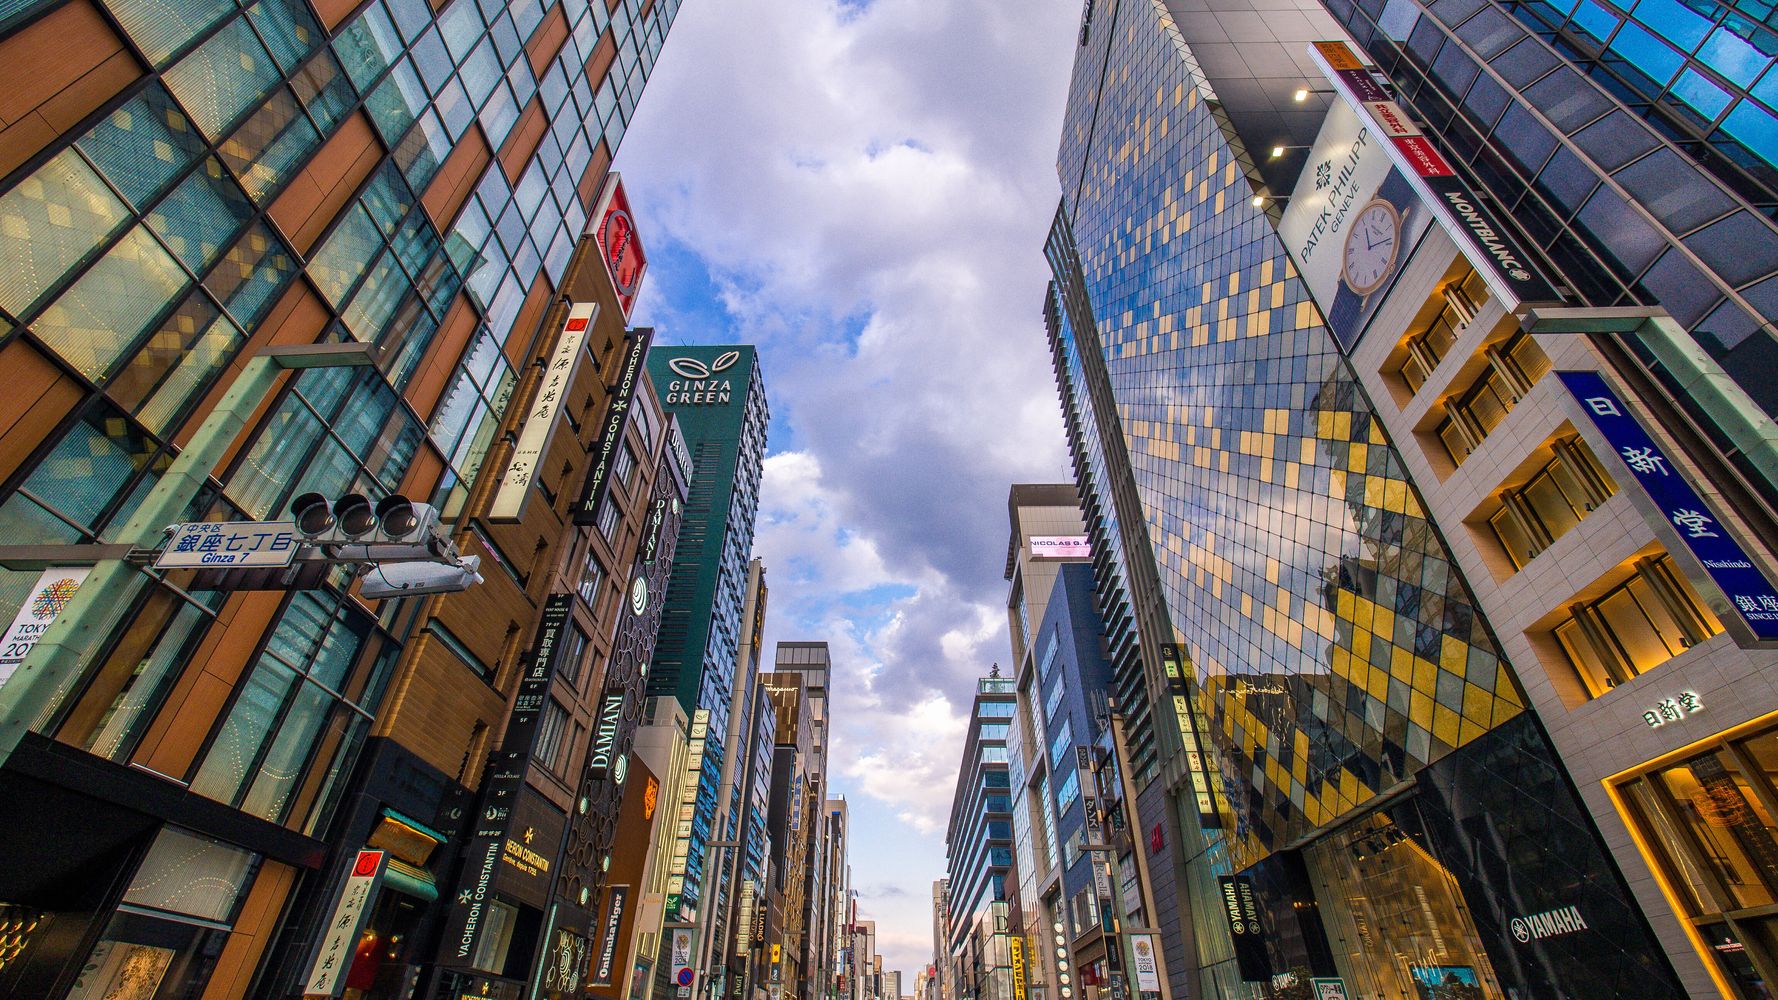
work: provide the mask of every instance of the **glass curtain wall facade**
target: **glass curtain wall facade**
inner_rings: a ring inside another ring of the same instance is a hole
[[[621,2],[305,2],[18,0],[0,5],[0,118],[0,366],[13,390],[0,408],[0,521],[9,542],[111,542],[220,398],[246,358],[269,346],[352,341],[376,346],[376,367],[308,370],[288,376],[185,513],[186,519],[275,519],[298,492],[404,494],[463,516],[551,294],[556,290],[677,8],[677,0]],[[342,572],[299,594],[195,591],[189,573],[173,573],[120,609],[101,654],[41,724],[72,793],[114,796],[118,810],[87,797],[68,814],[103,827],[43,841],[108,851],[122,885],[149,878],[195,838],[213,843],[216,874],[232,890],[192,915],[215,925],[194,952],[140,951],[159,919],[131,920],[109,967],[152,968],[164,995],[242,996],[293,898],[314,892],[317,867],[417,609],[360,602]],[[122,898],[86,898],[48,881],[0,886],[0,902],[77,901],[101,921]],[[6,969],[22,995],[63,996],[70,979],[20,961]],[[135,809],[162,796],[159,775],[181,782],[196,807],[146,819]],[[0,613],[12,618],[36,574],[0,570]],[[61,806],[36,783],[13,815],[46,817]],[[482,549],[485,568],[528,576],[534,567]],[[112,788],[71,776],[96,766],[125,782]],[[492,680],[498,661],[470,654]]]
[[[1328,0],[1326,7],[1397,87],[1400,97],[1537,247],[1578,299],[1589,305],[1659,305],[1672,315],[1766,417],[1778,412],[1778,390],[1769,376],[1778,363],[1778,122],[1778,72],[1771,69],[1778,45],[1765,5],[1710,2],[1574,0],[1416,4],[1410,0]],[[1731,467],[1771,506],[1775,492],[1770,476],[1751,466],[1662,367],[1632,340],[1613,362],[1628,379],[1646,375]]]
[[[1135,770],[1145,817],[1157,798],[1176,811],[1166,830],[1183,877],[1163,891],[1190,905],[1189,921],[1162,944],[1196,996],[1260,996],[1272,977],[1343,976],[1356,993],[1469,985],[1597,996],[1680,996],[1559,768],[1451,557],[1254,194],[1289,178],[1262,173],[1243,141],[1272,127],[1254,112],[1254,89],[1307,78],[1306,42],[1330,27],[1277,14],[1271,27],[1159,0],[1125,0],[1093,7],[1075,68],[1059,163],[1065,197],[1047,248],[1056,280],[1049,317],[1072,436],[1098,431],[1098,451],[1075,444],[1083,486],[1134,493],[1135,504],[1119,507],[1133,592],[1163,615],[1157,659],[1181,665],[1180,679],[1150,668],[1150,692],[1173,701],[1162,754],[1201,735],[1206,782],[1194,782],[1187,752],[1160,783]],[[1353,906],[1329,882],[1347,864],[1387,855],[1392,868],[1425,854],[1453,902],[1425,906],[1409,925],[1359,949],[1406,956],[1375,972],[1333,953]],[[1557,889],[1589,898],[1588,912],[1628,914],[1594,948],[1528,961],[1512,949],[1508,917]],[[1222,889],[1246,885],[1262,903],[1265,949],[1238,947],[1223,916]],[[1377,839],[1322,856],[1300,846],[1349,835]],[[1538,792],[1526,803],[1483,794],[1489,780]],[[1502,837],[1541,845],[1510,858],[1488,843]],[[1267,37],[1242,46],[1227,35],[1258,30]],[[1361,835],[1366,823],[1386,823],[1390,831]]]
[[[949,955],[957,974],[954,995],[961,1000],[1011,1000],[1013,995],[1010,948],[1007,942],[1009,928],[1008,881],[1015,878],[1007,745],[1006,740],[1017,701],[1013,680],[996,676],[978,679],[946,837],[947,862]]]

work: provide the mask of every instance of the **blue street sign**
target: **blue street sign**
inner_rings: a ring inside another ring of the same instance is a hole
[[[1727,600],[1730,609],[1758,641],[1778,641],[1778,591],[1674,465],[1597,371],[1563,371],[1556,374],[1580,403],[1581,407]]]

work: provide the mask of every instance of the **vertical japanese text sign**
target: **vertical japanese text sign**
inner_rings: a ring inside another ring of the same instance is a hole
[[[362,850],[356,853],[353,865],[324,934],[304,991],[305,998],[338,996],[343,979],[355,956],[361,927],[376,880],[381,874],[385,855],[382,851]]]
[[[1755,643],[1778,643],[1778,591],[1666,455],[1597,371],[1562,371],[1557,374],[1612,451],[1631,474],[1726,602],[1716,609],[1727,625],[1738,622]]]
[[[592,303],[573,303],[539,383],[538,391],[521,423],[515,448],[505,476],[499,484],[487,515],[490,521],[511,523],[521,518],[540,464],[546,455],[563,402],[569,392],[597,306]]]

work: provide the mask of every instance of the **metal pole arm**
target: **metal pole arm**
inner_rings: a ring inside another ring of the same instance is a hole
[[[375,364],[374,347],[354,343],[302,345],[268,350],[248,360],[227,391],[124,526],[114,534],[116,542],[124,547],[155,548],[166,526],[179,520],[206,484],[211,473],[285,370],[315,367],[355,367]],[[103,558],[0,690],[0,766],[4,765],[27,732],[47,719],[77,682],[115,624],[133,602],[146,575],[121,558]]]

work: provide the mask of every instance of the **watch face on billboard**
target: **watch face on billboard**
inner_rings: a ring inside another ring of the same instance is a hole
[[[1373,199],[1358,210],[1351,228],[1347,231],[1343,255],[1341,276],[1346,286],[1359,295],[1368,295],[1381,287],[1392,273],[1399,254],[1401,230],[1401,215],[1391,203],[1381,199]]]

